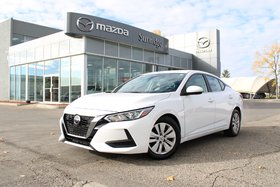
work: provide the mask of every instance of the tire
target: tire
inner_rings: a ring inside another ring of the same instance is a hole
[[[177,149],[177,148],[180,143],[181,138],[180,131],[178,124],[171,118],[167,116],[163,116],[155,123],[151,131],[150,137],[149,140],[149,144],[148,155],[153,158],[159,160],[166,159],[173,155]]]
[[[240,131],[241,123],[241,118],[239,110],[235,109],[234,110],[232,114],[230,123],[229,127],[230,128],[224,131],[224,132],[226,136],[234,137],[238,135]]]

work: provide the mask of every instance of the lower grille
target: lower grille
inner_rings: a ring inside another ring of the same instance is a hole
[[[90,136],[88,137],[90,138],[85,139],[74,137],[69,135],[68,136],[64,127],[62,127],[65,138],[67,141],[83,145],[88,146],[90,146],[90,143],[93,137],[97,131],[98,130],[94,130],[92,131]]]
[[[94,118],[95,117],[81,116],[80,117],[80,122],[77,124],[74,123],[74,119],[75,115],[69,114],[65,114],[64,117],[64,121],[66,129],[68,133],[69,134],[70,134],[82,137],[86,137],[88,130],[89,127],[91,122]]]

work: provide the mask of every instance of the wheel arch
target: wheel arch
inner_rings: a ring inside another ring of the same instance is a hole
[[[236,106],[233,111],[236,109],[236,111],[237,109],[240,115],[240,120],[241,120],[243,116],[242,117],[242,112],[239,106]]]
[[[159,117],[158,119],[162,118],[163,117],[169,117],[174,120],[177,124],[179,128],[179,129],[181,133],[181,125],[178,119],[175,115],[168,113],[166,114],[165,114]]]

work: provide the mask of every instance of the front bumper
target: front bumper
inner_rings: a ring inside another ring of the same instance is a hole
[[[128,121],[116,122],[108,123],[103,120],[103,116],[94,118],[91,122],[86,133],[82,137],[78,132],[72,133],[75,131],[74,127],[71,129],[67,128],[66,122],[63,115],[60,121],[60,125],[61,135],[59,141],[72,145],[83,148],[100,152],[126,154],[145,153],[148,151],[149,139],[151,130],[154,122],[150,115],[141,118],[136,120]]]

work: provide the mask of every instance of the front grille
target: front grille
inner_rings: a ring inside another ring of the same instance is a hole
[[[66,129],[69,135],[70,134],[78,136],[85,137],[86,137],[88,130],[89,127],[91,122],[94,118],[95,117],[84,116],[80,116],[80,120],[81,119],[79,124],[74,124],[74,119],[75,115],[69,114],[65,114],[64,117],[64,121]]]

